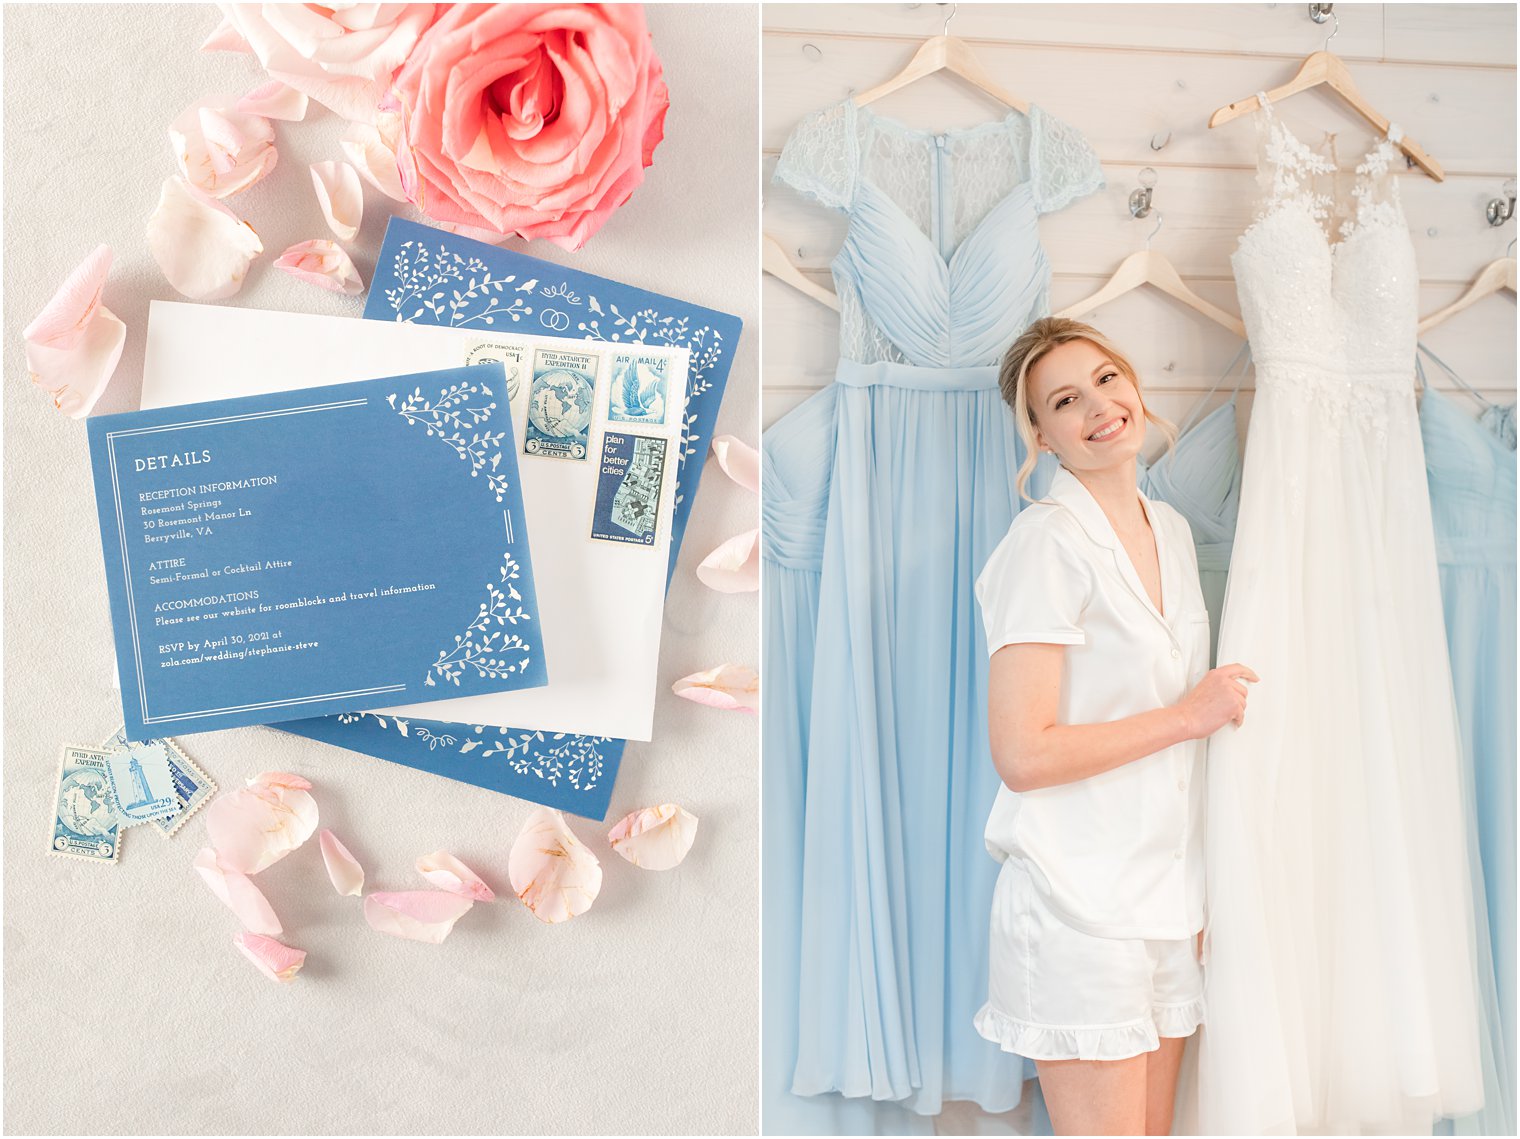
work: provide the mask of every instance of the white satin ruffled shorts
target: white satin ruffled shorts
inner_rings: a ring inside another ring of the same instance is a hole
[[[974,1019],[977,1032],[1006,1051],[1039,1060],[1120,1060],[1158,1049],[1160,1037],[1184,1037],[1192,1035],[1204,1018],[1203,978],[1192,938],[1174,941],[1103,938],[1077,931],[1056,918],[1036,892],[1028,871],[1017,858],[1004,861],[995,889],[991,915],[988,1000]]]

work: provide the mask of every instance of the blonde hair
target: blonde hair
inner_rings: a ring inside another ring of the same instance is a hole
[[[1127,357],[1098,330],[1087,324],[1069,318],[1052,316],[1037,319],[1010,345],[1002,360],[999,373],[999,387],[1003,398],[1013,411],[1017,430],[1025,446],[1025,458],[1016,475],[1016,489],[1021,497],[1028,498],[1027,483],[1036,466],[1039,452],[1036,437],[1036,419],[1028,400],[1028,376],[1034,365],[1057,346],[1076,340],[1085,340],[1107,355],[1117,369],[1131,381],[1140,395],[1145,418],[1156,426],[1166,438],[1168,452],[1175,445],[1178,430],[1171,422],[1155,414],[1146,406],[1139,376]]]

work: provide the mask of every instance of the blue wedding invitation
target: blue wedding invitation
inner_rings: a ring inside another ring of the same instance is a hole
[[[402,219],[390,219],[363,314],[366,319],[477,329],[484,333],[514,329],[535,334],[612,343],[687,347],[690,357],[680,450],[662,460],[675,465],[676,488],[669,565],[671,575],[694,501],[743,325],[737,316]],[[282,730],[595,819],[604,818],[626,741],[595,736],[551,733],[359,712],[281,723]]]
[[[545,685],[547,678],[503,367],[491,364],[88,419],[88,428],[127,738],[143,739]]]

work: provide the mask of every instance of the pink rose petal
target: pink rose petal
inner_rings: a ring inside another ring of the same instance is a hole
[[[671,688],[675,694],[698,703],[724,710],[735,710],[755,714],[759,709],[759,675],[752,669],[741,665],[723,664],[714,668],[691,674],[676,681]]]
[[[722,469],[737,484],[754,493],[759,493],[760,479],[760,459],[758,451],[731,435],[724,435],[713,438],[712,451]]]
[[[278,156],[274,143],[274,129],[266,118],[222,107],[217,100],[201,100],[187,108],[172,123],[168,131],[173,152],[184,177],[199,189],[218,199],[240,192],[262,179],[275,167]]]
[[[351,241],[357,234],[363,215],[363,190],[356,170],[347,162],[326,161],[312,164],[310,169],[318,201],[330,229],[340,240]]]
[[[164,182],[160,200],[148,222],[146,236],[148,249],[172,286],[191,300],[219,300],[239,292],[252,261],[263,249],[256,232],[224,206],[178,176]]]
[[[241,932],[233,936],[234,945],[266,976],[276,982],[289,983],[305,963],[306,951],[289,947],[271,938],[248,932]]]
[[[598,860],[572,833],[560,811],[541,806],[530,815],[511,848],[508,871],[512,886],[519,898],[542,922],[555,923],[567,920],[589,909],[601,889],[602,873]]]
[[[760,566],[759,530],[755,529],[736,536],[723,543],[699,564],[696,573],[702,582],[716,591],[728,593],[758,591]]]
[[[439,945],[452,929],[455,922],[473,906],[473,900],[455,894],[436,891],[413,891],[409,892],[374,892],[364,898],[364,912],[367,922],[373,929],[392,936]]]
[[[268,772],[249,782],[248,786],[220,796],[207,809],[206,823],[208,836],[217,852],[221,866],[248,874],[258,873],[300,846],[316,829],[318,818],[317,806],[307,790],[311,785],[301,777],[279,772]]]
[[[347,295],[357,295],[364,290],[363,281],[349,255],[338,245],[329,239],[315,239],[295,244],[283,252],[274,263],[275,268],[318,287]]]
[[[342,149],[361,177],[387,196],[397,201],[409,201],[402,186],[394,144],[378,126],[365,123],[352,123],[340,142]]]
[[[280,922],[263,894],[246,875],[221,865],[216,850],[208,847],[201,849],[192,864],[211,890],[237,917],[247,930],[255,934],[278,935],[283,931]]]
[[[441,850],[419,858],[416,863],[417,870],[431,885],[440,890],[482,902],[494,901],[495,894],[476,873],[450,853]]]
[[[230,20],[225,18],[223,20],[201,46],[200,50],[205,52],[220,51],[251,53],[252,49]]]
[[[240,112],[286,121],[302,121],[308,111],[308,96],[277,80],[273,80],[251,91],[237,102],[235,109]]]
[[[664,804],[632,812],[617,823],[608,834],[609,842],[617,853],[632,864],[646,869],[661,870],[673,868],[683,860],[693,844],[699,820],[677,804]]]
[[[365,877],[361,865],[329,829],[323,829],[319,836],[319,844],[324,862],[330,881],[339,895],[350,896],[361,896]]]
[[[99,245],[71,274],[23,333],[31,382],[49,392],[57,408],[75,419],[88,415],[114,373],[125,342],[126,325],[100,303],[113,254],[108,245]]]

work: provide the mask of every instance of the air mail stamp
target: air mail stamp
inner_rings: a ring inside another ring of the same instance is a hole
[[[590,427],[592,423],[599,356],[589,353],[579,353],[540,348],[534,351],[533,377],[529,393],[524,448],[525,454],[584,461],[588,455]]]
[[[108,770],[108,752],[71,745],[63,747],[55,796],[55,807],[48,853],[100,863],[116,863],[119,855],[120,822],[111,792]]]
[[[665,424],[671,363],[670,357],[630,353],[614,355],[611,370],[608,418],[610,422],[659,426]]]
[[[651,546],[655,541],[661,492],[666,463],[666,440],[608,430],[604,434],[591,534],[594,539]]]
[[[141,742],[126,741],[124,728],[119,728],[102,746],[107,751],[142,748],[151,745],[162,745],[165,750],[178,807],[175,813],[151,819],[156,830],[165,838],[173,836],[195,812],[217,792],[217,784],[171,739]]]

